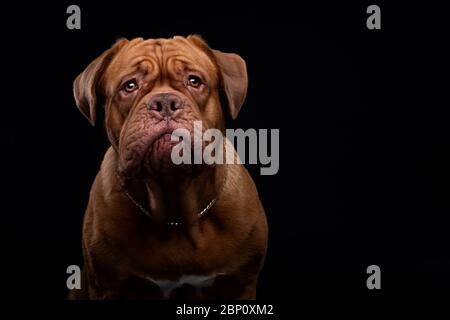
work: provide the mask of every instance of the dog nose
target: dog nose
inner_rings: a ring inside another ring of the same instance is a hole
[[[161,93],[153,96],[149,101],[147,105],[149,110],[157,111],[159,113],[163,116],[170,116],[177,110],[181,109],[183,105],[183,101],[178,95],[171,93]]]

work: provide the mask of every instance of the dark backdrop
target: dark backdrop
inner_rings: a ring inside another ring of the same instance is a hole
[[[64,1],[58,4],[16,4],[13,9],[4,9],[8,19],[3,47],[7,55],[6,66],[12,73],[3,84],[4,110],[2,122],[5,150],[2,178],[9,180],[4,206],[12,222],[4,225],[9,254],[6,282],[11,282],[17,297],[26,298],[31,287],[37,294],[33,298],[61,300],[65,298],[66,266],[81,263],[81,225],[90,187],[107,145],[101,122],[94,129],[77,110],[72,95],[72,82],[88,63],[120,37],[167,37],[199,33],[214,48],[239,54],[247,61],[249,76],[248,97],[237,120],[228,127],[280,129],[280,170],[276,176],[259,176],[259,166],[247,166],[256,182],[268,217],[270,232],[268,255],[260,283],[259,297],[274,301],[292,297],[297,294],[355,293],[359,295],[444,292],[450,289],[449,263],[449,190],[450,170],[449,91],[448,8],[434,4],[382,4],[382,30],[366,29],[366,4],[321,3],[317,5],[246,7],[228,2],[192,2],[160,4],[134,1],[97,4],[73,1],[82,7],[82,30],[66,29],[66,7],[73,2]],[[382,273],[382,293],[369,292],[366,287],[366,267],[372,264],[380,265]]]

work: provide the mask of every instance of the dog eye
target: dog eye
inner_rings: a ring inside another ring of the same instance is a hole
[[[135,79],[126,82],[124,86],[124,90],[129,93],[130,93],[134,91],[139,87]]]
[[[198,88],[201,84],[202,83],[200,78],[199,77],[194,75],[190,75],[188,78],[188,85],[189,85],[195,88]]]

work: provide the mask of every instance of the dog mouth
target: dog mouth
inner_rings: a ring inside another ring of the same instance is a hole
[[[179,143],[179,141],[171,141],[172,133],[163,133],[160,137],[156,139],[153,143],[148,149],[143,159],[143,163],[144,169],[155,171],[161,171],[166,170],[170,168],[175,165],[172,160],[172,150],[175,145]]]
[[[132,134],[129,138],[124,140],[124,147],[119,146],[119,160],[118,173],[125,177],[136,177],[152,175],[158,173],[177,173],[181,171],[191,171],[193,166],[186,164],[175,164],[172,160],[172,155],[173,149],[177,144],[186,143],[179,139],[172,139],[173,132],[177,129],[186,129],[192,137],[193,129],[170,121],[159,126],[155,126],[150,130],[143,130],[140,132]],[[193,148],[192,143],[188,148]]]

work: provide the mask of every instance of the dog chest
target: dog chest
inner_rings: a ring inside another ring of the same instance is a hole
[[[169,299],[174,291],[179,290],[190,290],[190,295],[198,296],[202,294],[202,289],[212,287],[215,283],[217,278],[221,278],[227,274],[215,274],[213,275],[182,275],[178,280],[157,279],[150,277],[146,277],[147,280],[159,287],[160,290],[164,299]]]

